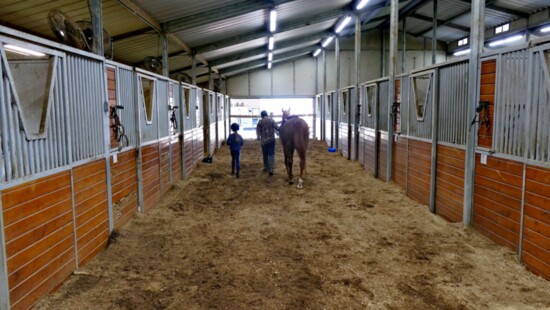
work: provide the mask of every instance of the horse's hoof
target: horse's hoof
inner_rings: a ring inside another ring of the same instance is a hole
[[[303,187],[303,181],[300,179],[298,182],[297,188],[300,189],[304,188]]]
[[[289,181],[288,184],[291,185],[295,183],[293,181]]]

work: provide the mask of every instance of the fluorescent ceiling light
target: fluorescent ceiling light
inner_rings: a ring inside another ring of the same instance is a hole
[[[346,25],[351,21],[351,16],[347,16],[340,24],[336,29],[335,32],[338,33],[343,30]]]
[[[357,4],[356,8],[357,10],[361,10],[368,2],[370,0],[362,0]]]
[[[271,62],[273,58],[273,54],[271,51],[268,55],[268,61]]]
[[[272,35],[269,39],[269,41],[268,46],[269,50],[273,50],[274,46],[274,38]]]
[[[335,37],[331,36],[326,39],[325,40],[322,44],[322,47],[326,47],[327,45],[331,43],[331,42],[334,38]]]
[[[314,52],[313,57],[317,57],[320,53],[322,51],[321,48],[319,48]]]
[[[277,12],[275,10],[271,10],[270,15],[270,31],[273,32],[276,30],[276,26]]]
[[[512,36],[507,38],[491,42],[489,45],[491,47],[497,46],[512,42],[517,41],[523,39],[523,36],[521,35],[515,35],[517,36]]]
[[[46,56],[46,54],[38,52],[28,49],[8,44],[3,46],[5,47],[4,48],[9,51],[13,52],[27,56],[33,56],[42,57]]]
[[[270,61],[268,64],[268,69],[271,69],[272,65],[272,64]]]
[[[540,32],[547,33],[545,32],[550,32],[550,26],[546,26],[548,27],[545,27],[541,29],[540,28]]]
[[[459,56],[464,55],[470,53],[471,50],[469,49],[465,49],[467,50],[456,51],[458,52],[453,53],[453,56]]]

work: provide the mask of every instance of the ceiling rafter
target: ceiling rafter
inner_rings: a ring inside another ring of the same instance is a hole
[[[525,13],[515,10],[507,8],[502,7],[495,4],[490,4],[492,5],[488,5],[487,8],[490,9],[501,12],[517,16],[521,18],[527,19],[529,18],[529,14]]]
[[[135,15],[159,33],[164,33],[162,25],[158,22],[151,16],[138,6],[130,0],[116,0],[117,3]],[[179,46],[185,51],[190,54],[192,54],[191,48],[175,35],[170,33],[166,33],[166,37],[173,42]],[[197,55],[195,58],[203,64],[208,65],[208,63],[204,57]]]
[[[261,47],[259,48],[253,49],[243,52],[236,53],[229,56],[212,60],[209,62],[213,66],[217,66],[222,65],[226,63],[232,62],[268,53],[265,47]],[[324,31],[295,39],[282,41],[277,42],[277,49],[283,49],[313,41],[320,40],[326,36],[330,35],[330,32]]]
[[[439,21],[437,27],[444,26],[448,26],[449,23],[452,23],[453,20],[462,17],[471,13],[471,8],[470,8],[449,18],[441,23],[440,25]],[[431,31],[432,27],[430,25],[430,27],[415,34],[413,35],[419,37],[420,36]],[[486,7],[492,5],[497,0],[487,0],[486,3]],[[463,2],[467,2],[469,1],[460,0]]]
[[[234,4],[231,4],[223,7],[214,9],[200,13],[171,20],[164,23],[165,28],[167,32],[175,32],[217,22],[226,19],[253,12],[261,10],[269,9],[277,5],[297,0],[277,0],[272,2],[270,1],[248,0]]]
[[[328,20],[335,19],[347,13],[351,13],[351,10],[340,8],[304,18],[287,22],[278,26],[277,33],[280,33],[315,24],[327,21]],[[197,54],[203,54],[215,50],[250,41],[261,38],[265,38],[271,35],[271,33],[265,30],[260,31],[255,31],[228,39],[210,43],[200,46],[194,48]]]
[[[272,63],[276,63],[286,61],[293,58],[308,54],[311,54],[312,50],[310,46],[284,53],[274,54]],[[248,68],[252,68],[256,66],[264,65],[268,64],[266,59],[259,59],[261,60],[256,60],[222,69],[219,70],[221,74],[227,74],[228,72],[232,72]]]
[[[445,23],[445,26],[456,29],[466,32],[470,33],[470,28],[466,27],[442,20],[437,19],[437,24],[440,25],[444,23]],[[409,17],[425,21],[431,23],[433,23],[433,18],[431,17],[427,17],[419,14],[413,13],[414,14],[409,14],[408,17]]]

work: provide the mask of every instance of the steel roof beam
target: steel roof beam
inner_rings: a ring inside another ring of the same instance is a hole
[[[165,28],[167,32],[175,32],[221,21],[230,18],[257,11],[269,9],[276,5],[282,4],[287,2],[296,1],[294,0],[278,0],[271,2],[272,1],[252,0],[247,0],[234,4],[226,5],[226,6],[195,14],[191,16],[187,16],[171,20],[165,23]]]
[[[255,49],[244,51],[246,52],[241,52],[225,57],[213,60],[209,62],[211,66],[218,66],[227,63],[256,56],[263,54],[267,54],[268,52],[265,47],[261,47]],[[331,34],[329,32],[320,32],[318,33],[302,37],[298,39],[289,40],[277,42],[277,50],[283,49],[302,44],[308,42],[318,40],[320,41],[323,38]]]
[[[312,52],[311,46],[284,53],[277,54],[273,56],[273,60],[272,63],[276,63],[281,62],[288,60],[292,58],[298,57]],[[257,66],[264,64],[268,64],[266,59],[259,59],[261,60],[256,60],[234,66],[222,69],[219,70],[221,75],[226,73],[245,69]]]
[[[413,0],[407,4],[400,9],[398,15],[399,19],[403,18],[403,17],[415,12],[422,6],[426,4],[429,1],[423,0]],[[389,25],[389,20],[390,14],[388,14],[384,16],[386,17],[386,21],[378,26],[379,29],[387,28]]]
[[[162,25],[158,22],[151,16],[138,6],[130,0],[116,0],[117,3],[135,15],[159,33],[163,33],[164,31]],[[173,34],[167,33],[166,35],[168,39],[176,44],[181,47],[185,51],[190,54],[192,53],[191,49],[179,38]],[[199,55],[195,56],[197,60],[206,65],[208,65],[208,63],[204,57]]]
[[[113,42],[123,40],[132,37],[145,34],[152,30],[150,27],[145,27],[147,28],[143,28],[132,31],[114,36],[111,37]]]
[[[444,21],[445,20],[439,20],[438,18],[437,23],[439,25],[443,25],[441,24],[446,23],[445,26],[463,31],[468,33],[470,32],[470,28]],[[417,14],[410,14],[407,16],[417,19],[432,23],[433,23],[433,18]]]
[[[521,12],[516,10],[506,8],[498,6],[495,4],[490,4],[492,5],[487,5],[486,8],[501,12],[517,16],[521,18],[528,19],[530,15],[526,13]]]
[[[287,22],[278,26],[277,34],[303,27],[327,21],[328,20],[335,19],[347,13],[351,13],[352,11],[348,9],[343,9],[341,8],[311,16],[305,18]],[[261,31],[253,31],[246,34],[200,46],[198,46],[194,49],[198,55],[215,50],[243,43],[261,38],[265,38],[271,35],[271,33],[262,29]]]

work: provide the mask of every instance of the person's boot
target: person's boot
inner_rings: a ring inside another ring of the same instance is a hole
[[[236,176],[236,178],[239,178],[240,176],[239,171],[237,171]]]
[[[231,174],[232,175],[236,174],[234,173],[234,169],[232,169]]]

